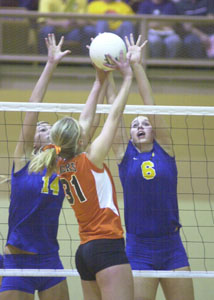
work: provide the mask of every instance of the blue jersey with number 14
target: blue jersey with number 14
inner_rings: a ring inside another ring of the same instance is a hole
[[[155,140],[152,151],[139,153],[130,140],[122,161],[119,166],[119,175],[123,187],[124,201],[124,207],[126,232],[139,235],[143,237],[153,237],[166,235],[175,231],[180,227],[179,220],[177,200],[177,170],[175,158],[168,155]]]
[[[55,174],[50,177],[45,177],[45,171],[41,174],[28,174],[28,164],[14,174],[14,166],[13,166],[11,178],[11,199],[9,211],[9,230],[7,240],[7,244],[9,244],[26,251],[42,254],[46,254],[58,251],[59,248],[57,240],[58,222],[64,196],[64,192],[58,177]]]

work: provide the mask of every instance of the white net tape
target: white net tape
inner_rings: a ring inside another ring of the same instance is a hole
[[[0,276],[10,276],[43,277],[78,277],[79,275],[76,269],[71,269],[55,270],[53,269],[0,269]],[[136,277],[161,278],[214,278],[214,271],[160,271],[133,271],[133,276]]]
[[[214,107],[204,106],[206,107],[196,106],[154,106],[146,105],[148,106],[134,105],[126,105],[124,112],[126,114],[137,114],[141,113],[148,114],[173,115],[184,115],[195,116],[199,115],[208,116],[214,116]],[[13,102],[1,102],[0,107],[0,111],[26,111],[49,112],[68,113],[70,112],[75,113],[79,113],[83,110],[84,104],[67,104],[59,103],[61,104],[53,103],[35,103]],[[97,105],[96,113],[108,113],[110,109],[111,105],[105,104]]]

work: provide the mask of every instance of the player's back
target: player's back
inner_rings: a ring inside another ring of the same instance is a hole
[[[104,164],[104,169],[99,169],[89,161],[85,153],[82,153],[69,161],[61,162],[60,167],[60,179],[63,185],[66,196],[75,212],[76,217],[78,221],[80,229],[79,228],[81,243],[85,243],[91,240],[103,238],[111,239],[122,238],[123,234],[116,197],[115,188],[112,177],[108,169]]]

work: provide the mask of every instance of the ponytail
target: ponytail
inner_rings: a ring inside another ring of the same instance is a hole
[[[47,176],[51,176],[55,172],[57,171],[57,162],[59,156],[65,159],[71,159],[78,154],[80,150],[78,144],[78,142],[81,132],[79,124],[76,120],[71,117],[65,117],[55,123],[51,129],[51,140],[53,143],[42,148],[42,151],[34,157],[31,161],[29,165],[29,173],[35,172],[37,173],[43,171],[46,167],[47,171]]]
[[[56,150],[53,146],[52,148],[42,149],[39,154],[35,155],[35,156],[31,161],[28,169],[30,173],[34,172],[37,173],[41,172],[45,169],[47,169],[46,175],[49,176],[56,172],[57,160],[57,155]]]

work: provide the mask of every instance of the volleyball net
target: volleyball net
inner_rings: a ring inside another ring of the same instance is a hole
[[[214,277],[214,107],[170,106],[149,106],[127,105],[124,112],[125,125],[128,133],[131,120],[139,115],[152,115],[159,114],[164,116],[171,132],[178,171],[178,201],[181,227],[181,235],[189,260],[192,271],[133,271],[134,276],[153,277]],[[11,171],[14,151],[26,111],[40,111],[39,120],[44,120],[53,123],[64,116],[69,115],[77,119],[85,104],[31,103],[9,102],[1,102],[0,111],[0,175],[9,179]],[[7,269],[0,269],[0,276],[78,276],[75,266],[74,258],[76,250],[79,244],[78,225],[69,203],[65,200],[61,211],[58,232],[58,240],[60,247],[60,256],[65,269],[61,270]],[[0,185],[0,248],[2,253],[6,241],[8,229],[8,209],[10,201],[10,182],[6,180]],[[112,173],[117,191],[119,205],[123,227],[124,223],[123,193],[118,174],[118,170],[115,158],[111,150],[106,162]],[[111,105],[97,105],[97,113],[101,114],[101,123],[95,134],[99,134]]]

